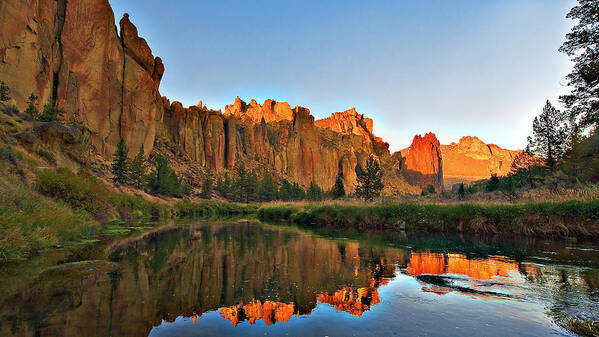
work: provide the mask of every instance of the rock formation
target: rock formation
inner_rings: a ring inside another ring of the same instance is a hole
[[[154,58],[147,43],[137,35],[137,30],[126,14],[121,21],[121,37],[118,36],[113,12],[107,0],[50,1],[40,0],[5,0],[0,5],[0,78],[10,87],[15,106],[22,110],[26,107],[28,97],[32,92],[39,97],[38,108],[53,98],[58,107],[66,111],[67,119],[78,113],[78,117],[92,133],[92,144],[100,155],[108,156],[112,154],[120,138],[124,138],[134,154],[142,143],[147,151],[151,151],[162,106],[158,90],[164,67],[160,58]]]
[[[336,132],[360,135],[382,143],[382,139],[373,135],[373,120],[369,118],[365,118],[363,114],[358,114],[355,108],[353,108],[342,112],[335,112],[330,117],[316,121],[315,125],[322,128],[327,128]]]
[[[493,144],[486,144],[476,137],[467,136],[460,139],[458,143],[452,143],[448,145],[441,145],[441,151],[443,162],[443,176],[447,184],[466,181],[474,181],[483,179],[487,179],[492,175],[504,176],[509,174],[512,163],[516,157],[521,151],[517,150],[507,150]]]
[[[410,147],[401,151],[402,156],[405,158],[403,163],[402,172],[409,183],[414,184],[422,188],[430,185],[434,186],[437,191],[441,190],[443,183],[443,161],[441,155],[440,144],[434,133],[427,133],[423,138],[420,134],[415,136]]]

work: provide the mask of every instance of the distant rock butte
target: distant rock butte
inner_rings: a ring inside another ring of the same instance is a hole
[[[440,144],[435,134],[431,132],[426,134],[423,138],[420,134],[415,136],[410,147],[401,151],[402,157],[405,158],[402,169],[403,174],[409,183],[416,185],[423,188],[431,184],[438,191],[443,187],[443,160],[441,156]]]
[[[494,144],[487,144],[476,137],[467,136],[461,138],[458,143],[454,142],[448,145],[441,145],[441,151],[443,162],[443,177],[447,182],[456,181],[474,181],[483,179],[487,179],[492,175],[504,176],[509,174],[512,164],[517,155],[523,151],[519,150],[509,150],[501,148]]]

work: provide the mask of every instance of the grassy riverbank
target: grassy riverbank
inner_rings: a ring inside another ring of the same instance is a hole
[[[94,177],[83,174],[75,174],[65,169],[38,171],[33,184],[27,184],[10,175],[0,173],[0,261],[22,258],[37,250],[58,245],[88,241],[96,238],[103,232],[110,232],[108,224],[112,224],[116,221],[147,221],[151,219],[159,219],[163,221],[178,217],[193,216],[210,217],[255,214],[258,207],[254,205],[245,205],[219,201],[167,200],[159,199],[149,200],[139,195],[133,195],[111,191]]]
[[[529,235],[599,237],[599,199],[593,200],[579,200],[517,204],[478,204],[466,203],[443,205],[445,204],[425,204],[407,203],[388,205],[357,205],[331,204],[327,205],[297,204],[266,205],[258,211],[259,219],[265,221],[287,221],[310,227],[315,226],[333,226],[339,228],[355,228],[360,230],[385,228],[413,230],[429,232],[486,233]]]

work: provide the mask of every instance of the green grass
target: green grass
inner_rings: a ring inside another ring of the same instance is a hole
[[[473,204],[469,203],[446,205],[423,204],[367,205],[308,205],[304,206],[290,205],[281,205],[265,206],[258,211],[258,217],[264,221],[287,221],[306,226],[319,226],[350,227],[359,229],[404,227],[409,230],[483,233],[509,233],[529,235],[556,235],[599,236],[599,199],[587,201],[577,200],[557,202],[548,202],[524,204]]]
[[[256,214],[259,205],[253,204],[240,204],[229,202],[215,201],[209,200],[198,202],[193,202],[187,199],[178,202],[174,205],[175,215],[179,217],[191,216],[196,217],[205,217],[228,216],[239,215]]]
[[[5,176],[0,176],[0,260],[23,258],[28,252],[47,247],[68,242],[93,238],[99,231],[101,226],[85,211],[74,210],[64,203],[41,195],[30,189],[26,186]]]

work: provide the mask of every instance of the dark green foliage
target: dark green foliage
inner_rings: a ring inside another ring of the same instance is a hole
[[[111,171],[113,176],[112,179],[115,183],[126,185],[129,181],[129,175],[130,171],[128,155],[128,149],[123,139],[118,142],[116,153],[115,151],[113,162],[111,166]]]
[[[519,197],[517,192],[515,182],[511,175],[509,176],[504,179],[503,185],[502,192],[506,198],[508,200],[512,202],[516,201]]]
[[[155,165],[148,177],[148,186],[151,192],[155,194],[176,197],[181,197],[184,191],[175,171],[170,167],[166,158],[161,155],[158,155],[155,160]]]
[[[11,98],[9,94],[10,90],[8,86],[6,85],[4,81],[3,81],[1,82],[0,83],[0,102],[6,102],[10,100]]]
[[[343,181],[341,172],[337,175],[335,183],[331,191],[331,194],[334,199],[339,199],[343,198],[347,195],[346,194]]]
[[[597,148],[599,144],[599,135],[596,131],[589,136],[578,135],[578,132],[573,132],[569,149],[567,150],[563,159],[559,166],[569,178],[570,182],[585,181],[599,181],[599,149]]]
[[[279,198],[284,201],[289,201],[293,199],[293,187],[290,182],[286,179],[283,179],[279,191]]]
[[[308,200],[313,201],[320,201],[323,199],[324,195],[323,190],[316,184],[312,182],[306,192],[306,196]]]
[[[212,171],[208,170],[205,174],[203,184],[202,183],[201,197],[205,199],[210,199],[212,198],[213,186],[213,176]]]
[[[233,195],[233,200],[241,202],[246,202],[247,198],[248,177],[248,173],[243,164],[239,163],[236,172],[237,176],[233,184],[232,190],[234,194]]]
[[[35,105],[37,101],[38,97],[32,93],[31,94],[28,99],[28,106],[24,113],[28,114],[33,120],[37,119],[39,112]]]
[[[276,200],[278,196],[278,189],[271,176],[269,172],[267,172],[261,181],[260,186],[260,200],[265,202]]]
[[[55,102],[52,98],[44,105],[43,112],[37,116],[36,120],[42,122],[47,122],[58,121],[59,119],[63,114],[63,110],[56,107]]]
[[[424,196],[435,194],[436,194],[436,190],[435,190],[434,186],[429,184],[421,191],[421,195]]]
[[[355,187],[355,193],[358,197],[371,202],[374,198],[379,196],[384,186],[382,180],[383,173],[377,160],[372,156],[370,156],[367,161],[365,170],[358,166],[357,175],[357,183]]]
[[[259,198],[259,187],[260,187],[257,175],[255,171],[253,170],[252,170],[248,172],[247,179],[245,194],[245,202],[247,203],[257,201]]]
[[[306,193],[304,189],[296,182],[294,182],[292,186],[291,193],[291,200],[297,201],[301,200],[304,200],[306,197]]]
[[[542,113],[533,120],[533,136],[528,138],[528,147],[532,153],[545,159],[546,165],[553,169],[558,161],[563,155],[566,149],[569,132],[568,117],[566,113],[554,108],[551,103],[547,101]]]
[[[500,185],[500,181],[497,175],[495,174],[494,173],[488,181],[486,186],[486,190],[490,192],[496,191],[499,189]]]
[[[142,144],[137,155],[133,160],[130,165],[129,174],[129,183],[133,186],[139,189],[143,187],[147,170],[147,164],[146,159],[144,153],[144,148],[143,144]]]
[[[461,183],[458,189],[458,192],[457,192],[459,200],[463,200],[465,197],[466,192],[465,189],[464,183]]]
[[[233,198],[232,187],[232,182],[228,172],[226,172],[223,178],[219,179],[215,188],[215,190],[219,192],[222,196],[223,197],[227,199],[231,199]]]
[[[254,204],[245,205],[227,202],[217,201],[202,201],[198,203],[191,202],[188,198],[178,202],[174,205],[175,211],[175,215],[180,217],[187,216],[215,217],[222,216],[244,215],[251,214],[255,214],[257,211],[257,206]]]
[[[573,88],[571,94],[560,97],[570,112],[572,119],[581,116],[583,126],[599,126],[599,24],[599,6],[596,0],[578,0],[578,5],[572,8],[567,17],[576,21],[571,31],[566,36],[566,40],[560,49],[560,51],[572,57],[574,65],[572,72],[567,77],[569,86]]]

